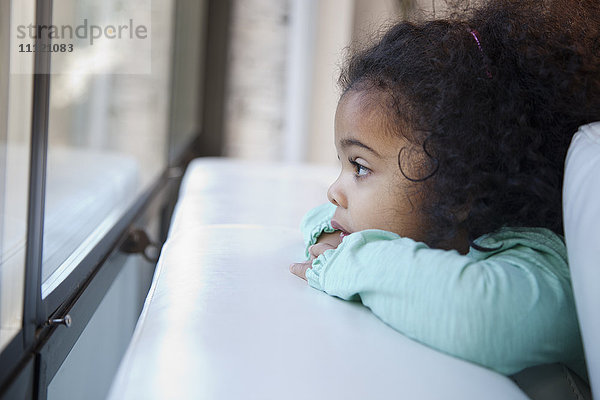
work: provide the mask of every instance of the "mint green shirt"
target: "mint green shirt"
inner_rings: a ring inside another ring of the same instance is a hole
[[[550,230],[539,228],[503,228],[496,232],[477,238],[476,245],[498,250],[482,252],[472,248],[465,256],[453,251],[433,249],[424,244],[388,231],[368,230],[352,233],[335,249],[326,251],[314,261],[305,274],[310,285],[331,295],[347,300],[359,300],[384,322],[405,335],[442,352],[485,366],[503,374],[510,375],[530,366],[558,362],[566,364],[581,376],[585,376],[584,356],[570,278],[564,241]],[[307,247],[315,243],[321,232],[333,232],[330,222],[336,207],[328,204],[313,209],[305,216],[301,227]]]

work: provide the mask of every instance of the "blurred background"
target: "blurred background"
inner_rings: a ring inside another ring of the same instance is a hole
[[[225,97],[224,139],[223,150],[225,155],[253,159],[333,163],[336,159],[333,143],[333,120],[339,93],[336,83],[340,66],[348,49],[353,43],[361,45],[369,42],[388,24],[401,18],[424,11],[429,12],[435,10],[435,1],[425,0],[251,0],[232,2]]]

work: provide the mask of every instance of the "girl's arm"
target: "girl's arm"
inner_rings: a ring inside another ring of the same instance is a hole
[[[549,232],[545,234],[536,231],[529,236],[525,233],[485,244],[492,248],[502,244],[502,249],[495,252],[485,253],[474,251],[467,257],[455,251],[437,250],[390,232],[375,230],[368,230],[348,235],[337,248],[325,251],[312,261],[312,269],[306,270],[306,277],[310,285],[331,295],[350,300],[360,300],[385,322],[405,335],[444,352],[488,367],[505,374],[511,374],[529,366],[565,360],[565,354],[577,359],[582,356],[575,310],[563,246],[559,238]]]

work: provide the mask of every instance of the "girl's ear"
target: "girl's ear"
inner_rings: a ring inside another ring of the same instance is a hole
[[[420,146],[412,143],[408,143],[403,147],[401,148],[398,154],[398,165],[403,176],[407,179],[414,182],[423,182],[435,175],[438,169],[438,160],[426,153],[424,149]]]

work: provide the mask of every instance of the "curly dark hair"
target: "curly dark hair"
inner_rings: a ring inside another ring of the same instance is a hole
[[[397,132],[422,149],[426,165],[417,175],[406,169],[408,152],[399,151],[398,163],[405,177],[421,184],[429,195],[423,210],[433,228],[426,241],[433,247],[465,230],[470,240],[503,227],[545,227],[562,236],[562,180],[565,156],[572,137],[580,125],[600,120],[600,2],[509,0],[499,0],[468,8],[454,2],[454,12],[444,19],[399,22],[395,25],[374,45],[349,55],[338,82],[343,93],[352,90],[376,90],[388,95],[387,107]]]

